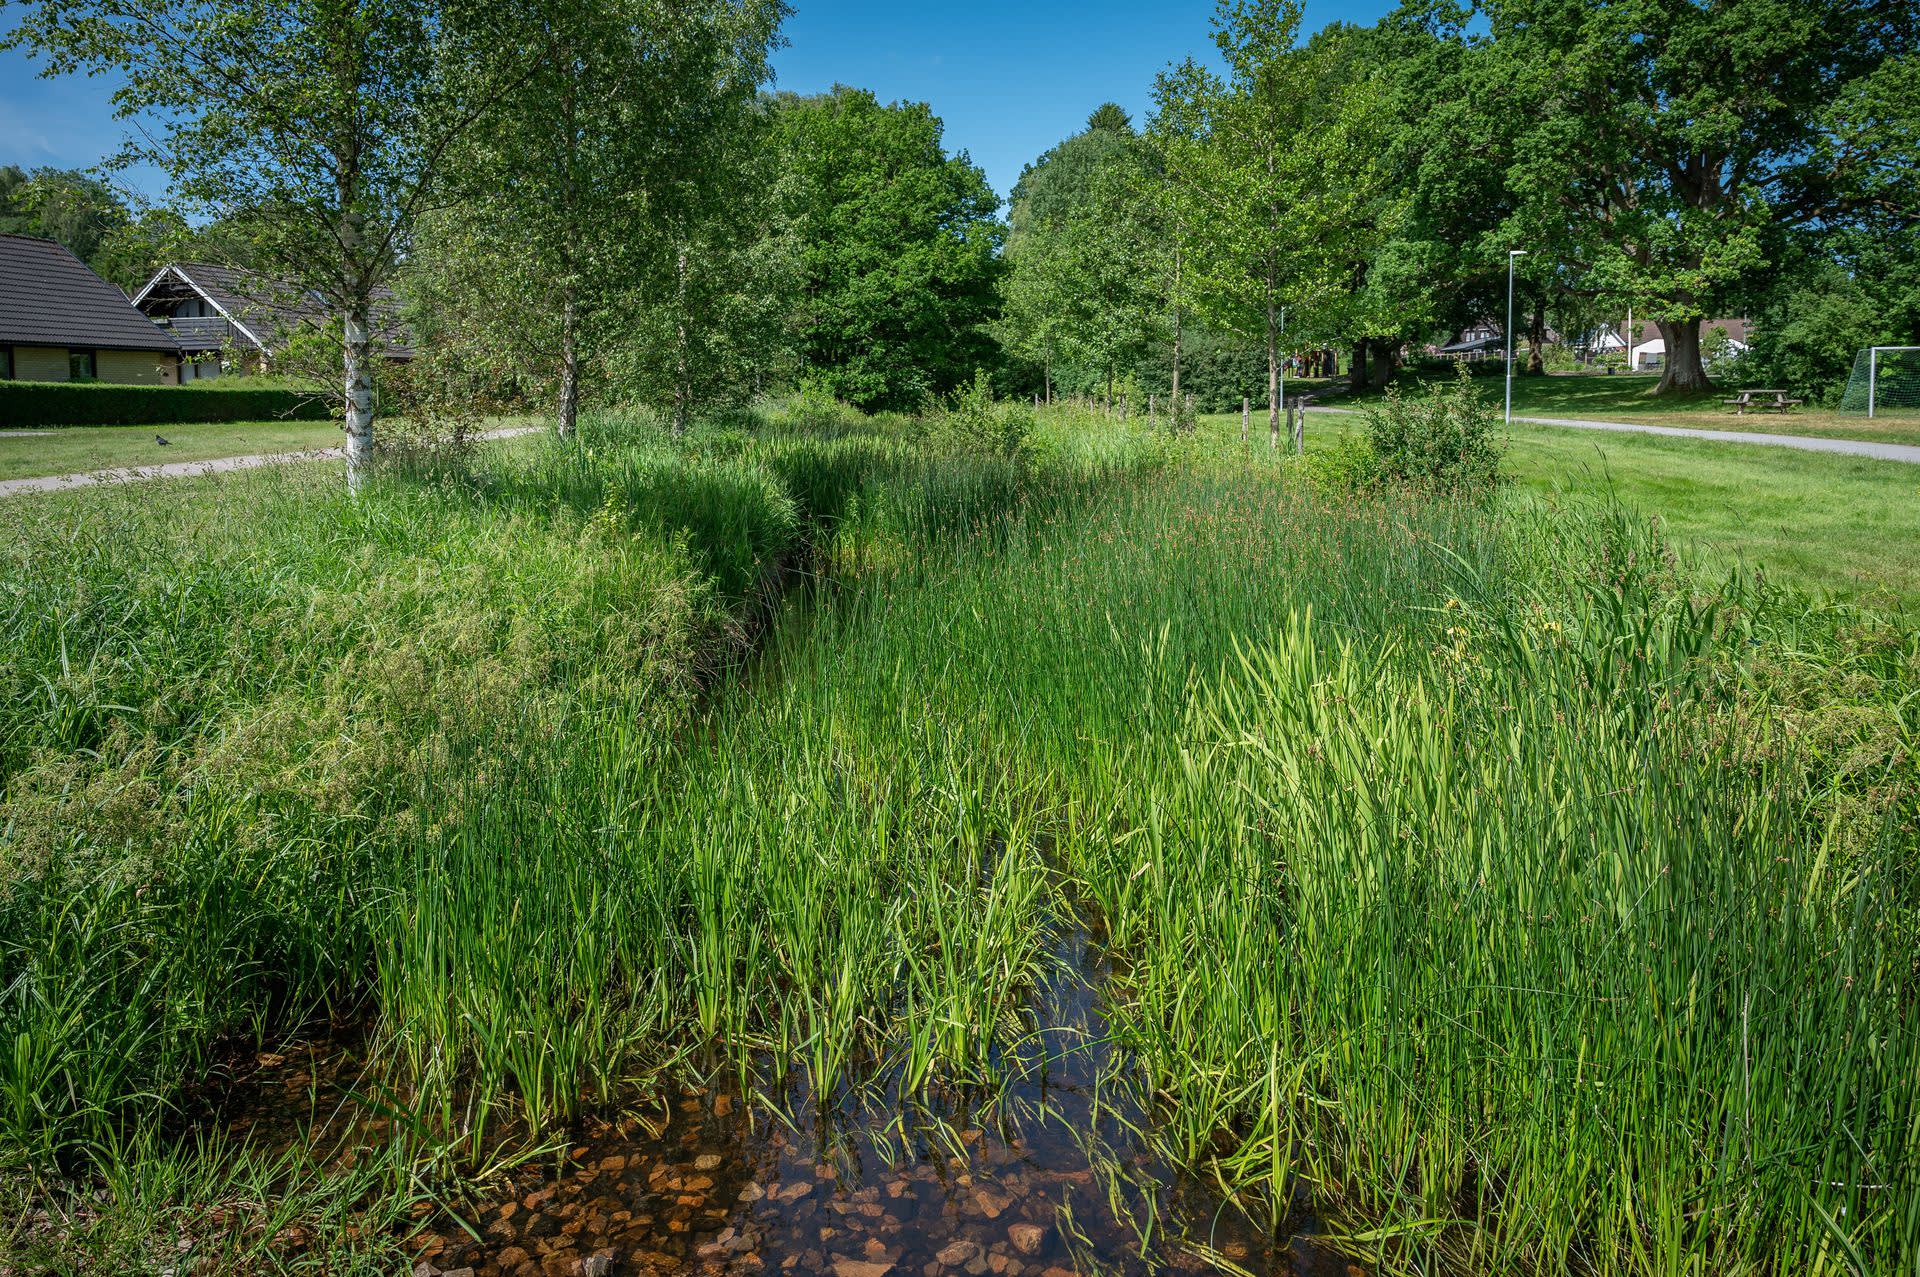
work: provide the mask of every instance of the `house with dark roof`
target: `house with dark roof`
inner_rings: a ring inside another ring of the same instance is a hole
[[[176,340],[135,309],[118,288],[102,279],[60,243],[32,237],[0,234],[0,379],[36,381],[94,380],[134,384],[172,384],[177,381],[181,352]]]
[[[133,305],[172,336],[183,350],[182,381],[217,376],[225,370],[259,371],[301,331],[332,329],[339,322],[320,295],[250,271],[212,263],[192,262],[166,265],[133,296]],[[399,320],[398,300],[384,287],[375,294],[374,343],[388,359],[406,362],[414,356]]]

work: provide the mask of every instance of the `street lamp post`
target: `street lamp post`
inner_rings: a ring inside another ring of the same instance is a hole
[[[1526,255],[1527,250],[1508,250],[1507,320],[1505,334],[1507,347],[1506,356],[1505,414],[1506,424],[1510,430],[1512,419],[1512,393],[1514,354],[1513,327],[1515,261],[1518,256]]]

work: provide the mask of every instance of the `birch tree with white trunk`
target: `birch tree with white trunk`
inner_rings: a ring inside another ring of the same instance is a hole
[[[118,161],[154,165],[169,178],[171,200],[186,213],[213,217],[245,239],[247,266],[302,300],[318,298],[339,324],[348,481],[358,487],[374,447],[378,303],[418,214],[440,189],[454,144],[512,90],[523,71],[500,41],[488,7],[463,0],[25,0],[23,17],[4,43],[36,56],[44,75],[103,74],[117,81],[115,112],[134,126]]]

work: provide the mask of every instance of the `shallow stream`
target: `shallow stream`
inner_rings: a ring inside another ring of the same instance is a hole
[[[748,1101],[731,1085],[671,1088],[655,1113],[598,1125],[558,1157],[525,1165],[450,1215],[433,1218],[405,1243],[423,1277],[619,1277],[625,1273],[728,1277],[783,1273],[803,1277],[1091,1277],[1095,1274],[1236,1272],[1314,1277],[1365,1277],[1364,1270],[1310,1240],[1316,1221],[1301,1213],[1276,1229],[1227,1200],[1216,1187],[1173,1166],[1154,1146],[1152,1111],[1128,1080],[1123,1053],[1110,1042],[1101,1004],[1108,959],[1092,937],[1077,931],[1050,944],[1046,971],[1023,1011],[1031,1033],[1002,1067],[1004,1082],[992,1092],[944,1090],[906,1100],[897,1094],[846,1096],[824,1108],[796,1086],[777,1098]],[[289,1061],[285,1092],[302,1110],[325,1067],[312,1059]],[[286,1123],[256,1109],[244,1123],[256,1136]]]

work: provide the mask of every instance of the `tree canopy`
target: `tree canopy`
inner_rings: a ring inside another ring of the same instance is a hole
[[[995,218],[1000,202],[981,171],[965,154],[949,155],[943,144],[943,123],[925,103],[882,104],[870,91],[843,87],[818,97],[781,97],[773,125],[785,172],[784,204],[799,258],[798,347],[802,370],[845,401],[867,408],[905,408],[958,387],[997,356],[987,325],[996,315],[1003,225]]]

